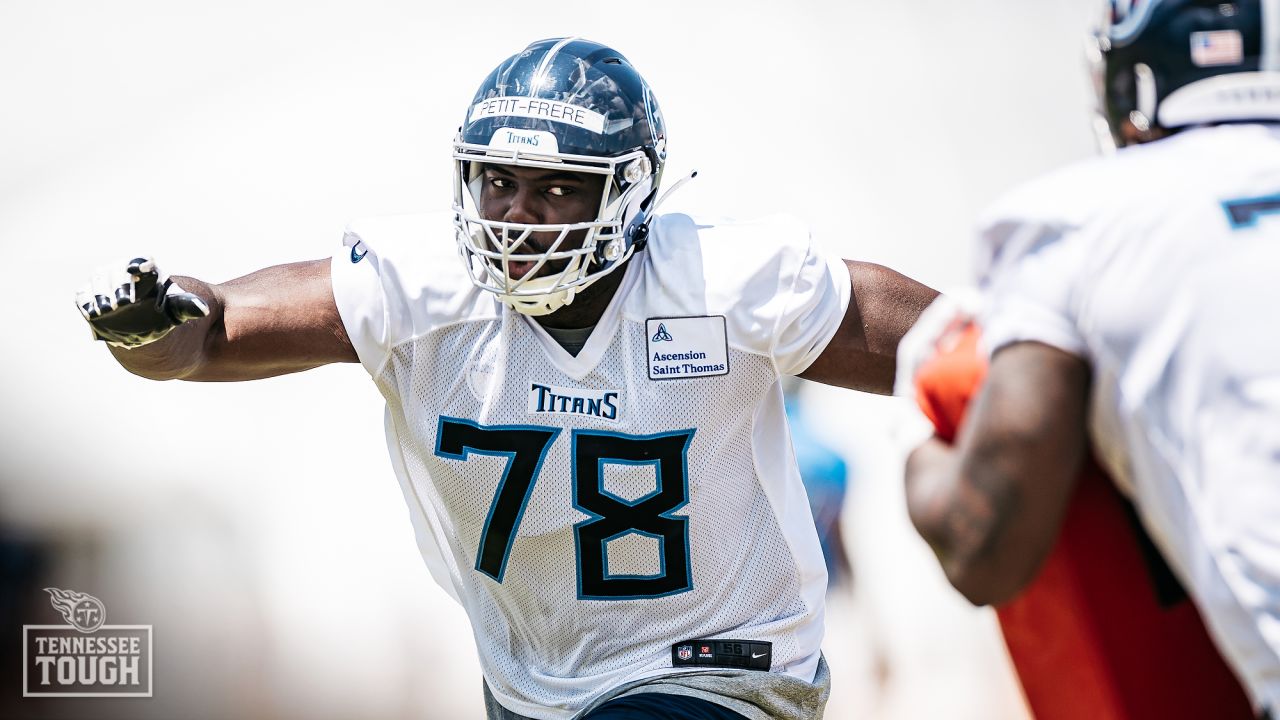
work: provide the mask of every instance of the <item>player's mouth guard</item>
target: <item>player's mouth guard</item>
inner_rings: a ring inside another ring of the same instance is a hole
[[[470,269],[472,282],[478,287],[495,293],[500,301],[523,314],[534,316],[546,315],[572,302],[577,293],[613,271],[646,243],[649,230],[648,221],[674,192],[697,175],[696,169],[664,192],[647,212],[645,221],[634,228],[631,244],[624,243],[620,219],[598,220],[567,224],[528,224],[486,220],[466,216],[462,209],[455,207],[460,222],[473,226],[468,235],[470,241],[461,248]],[[557,235],[544,252],[533,248],[530,239],[534,233]],[[573,232],[586,232],[587,236],[581,247],[565,250],[559,250]],[[543,277],[537,276],[551,261],[567,261],[563,268]],[[510,271],[512,264],[532,264],[519,278],[513,278]],[[609,261],[609,267],[590,275],[591,265]],[[609,205],[625,204],[629,198],[624,194]]]

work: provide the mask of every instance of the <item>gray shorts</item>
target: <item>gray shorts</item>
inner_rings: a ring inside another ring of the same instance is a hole
[[[812,683],[779,673],[728,669],[710,669],[666,675],[625,684],[603,694],[573,717],[577,720],[611,699],[633,694],[653,692],[697,697],[726,707],[752,720],[821,720],[830,691],[830,673],[824,657],[820,659],[816,675]],[[483,689],[488,720],[532,720],[501,706],[493,697],[486,684]]]

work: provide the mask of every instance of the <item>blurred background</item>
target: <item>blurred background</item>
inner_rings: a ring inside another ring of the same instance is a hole
[[[701,173],[664,209],[736,217],[786,211],[806,219],[823,245],[842,256],[883,263],[945,291],[967,281],[973,221],[982,207],[1015,184],[1093,151],[1081,40],[1093,4],[1082,0],[960,0],[700,3],[342,2],[0,1],[0,246],[10,263],[0,298],[0,431],[0,718],[480,718],[481,680],[465,615],[427,576],[384,448],[381,398],[358,365],[241,385],[153,383],[128,375],[90,337],[71,299],[96,266],[149,252],[170,272],[219,282],[274,263],[327,256],[339,245],[344,224],[361,216],[447,209],[451,198],[449,144],[477,84],[495,64],[533,39],[576,34],[611,44],[629,57],[655,88],[670,128],[668,183],[695,168]],[[906,521],[900,467],[916,417],[903,402],[799,383],[791,389],[821,467],[842,467],[844,479],[823,511],[851,570],[833,592],[826,652],[836,677],[828,718],[1021,718],[1026,714],[991,616],[954,595]],[[87,591],[104,601],[109,624],[154,624],[155,694],[151,699],[23,699],[20,688],[21,625],[60,622],[42,587]]]

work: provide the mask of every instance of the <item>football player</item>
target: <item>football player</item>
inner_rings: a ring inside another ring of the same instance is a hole
[[[932,338],[972,339],[955,320],[975,319],[990,368],[953,446],[934,437],[909,458],[906,479],[911,520],[936,552],[952,584],[976,604],[1003,603],[1027,587],[1054,543],[1088,442],[1123,494],[1133,500],[1146,531],[1199,608],[1212,638],[1249,693],[1257,713],[1280,707],[1280,337],[1273,314],[1280,301],[1280,14],[1275,0],[1113,0],[1091,47],[1103,120],[1119,152],[1070,167],[1016,190],[992,208],[983,221],[981,299],[967,315],[937,305],[904,342],[901,378],[911,379],[930,353],[945,352]]]
[[[426,562],[436,579],[468,612],[482,665],[490,718],[812,718],[821,715],[830,680],[820,653],[826,576],[823,557],[787,437],[780,378],[791,375],[873,392],[891,391],[897,342],[937,293],[884,267],[830,258],[811,243],[805,226],[784,216],[734,225],[657,212],[668,140],[662,113],[650,87],[621,53],[591,41],[563,38],[537,41],[503,62],[480,84],[454,144],[455,184],[452,213],[372,219],[352,224],[333,258],[274,267],[219,285],[166,276],[144,257],[101,276],[76,299],[94,332],[129,371],[154,379],[248,380],[339,362],[361,362],[385,399],[388,444]]]

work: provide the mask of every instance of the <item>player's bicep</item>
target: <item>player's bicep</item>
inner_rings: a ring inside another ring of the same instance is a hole
[[[358,358],[342,322],[333,295],[330,260],[324,259],[275,266],[214,286],[223,310],[221,318],[208,336],[205,361],[198,373],[188,379],[212,381],[256,379],[296,372],[335,362],[357,362]]]
[[[851,296],[841,324],[821,354],[800,376],[806,379],[858,390],[887,394],[892,392],[898,342],[938,295],[936,291],[891,269],[871,263],[845,260],[851,288]]]

